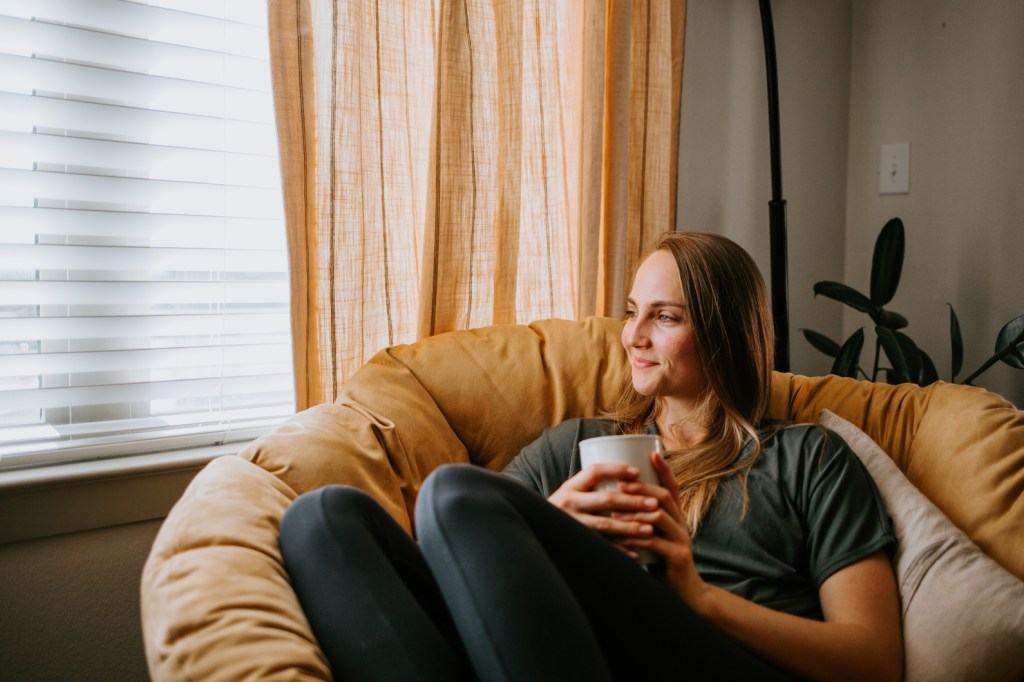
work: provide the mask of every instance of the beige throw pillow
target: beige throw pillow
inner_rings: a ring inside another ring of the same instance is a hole
[[[828,410],[821,411],[820,423],[842,437],[867,467],[893,520],[899,545],[894,562],[902,604],[905,656],[905,681],[966,681],[975,680],[1017,682],[1024,680],[1024,583],[990,559],[906,478],[889,456],[866,434]]]

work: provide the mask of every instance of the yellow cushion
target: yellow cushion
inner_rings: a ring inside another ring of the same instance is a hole
[[[316,406],[295,416],[272,433],[256,441],[239,455],[273,474],[298,495],[332,483],[353,485],[369,492],[409,531],[411,525],[407,509],[411,509],[421,482],[432,469],[445,462],[468,462],[467,452],[446,422],[434,401],[406,366],[394,358],[391,351],[382,351],[357,373],[343,390],[335,403]]]
[[[574,416],[590,416],[614,406],[629,375],[625,353],[618,341],[622,323],[608,318],[589,318],[582,322],[548,320],[526,325],[493,326],[477,330],[451,332],[392,349],[393,357],[407,366],[423,388],[433,397],[448,425],[466,447],[473,462],[492,469],[500,469],[545,428]],[[417,452],[417,456],[430,457],[427,453]]]
[[[497,470],[545,428],[574,416],[592,416],[613,407],[629,375],[620,339],[621,321],[593,317],[581,322],[554,320],[449,333],[381,351],[345,385],[336,403],[307,409],[236,456],[218,460],[200,472],[161,528],[145,568],[142,583],[143,626],[150,671],[154,679],[238,679],[273,674],[291,679],[323,679],[329,674],[282,569],[277,548],[277,526],[287,504],[297,495],[327,484],[344,483],[367,489],[408,530],[416,495],[425,476],[442,463],[470,461]],[[961,386],[890,386],[837,378],[776,374],[772,392],[772,416],[815,423],[822,408],[829,409],[868,433],[944,513],[997,561],[1021,578],[1024,568],[1024,414],[992,394]]]
[[[154,680],[218,680],[267,679],[277,675],[291,679],[330,679],[327,665],[283,571],[277,539],[280,517],[296,495],[270,473],[236,457],[224,457],[210,463],[194,480],[160,529],[142,574],[142,615],[148,667]]]

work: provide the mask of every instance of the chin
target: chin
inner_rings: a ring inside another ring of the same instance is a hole
[[[644,384],[638,384],[637,382],[633,382],[633,387],[636,392],[641,395],[647,397],[654,396],[657,392],[657,386],[651,386]]]

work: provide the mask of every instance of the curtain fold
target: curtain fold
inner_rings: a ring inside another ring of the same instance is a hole
[[[629,271],[651,238],[674,225],[684,2],[680,0],[562,0],[270,0],[270,37],[292,275],[293,336],[298,409],[334,399],[346,378],[381,348],[454,329],[622,312]]]

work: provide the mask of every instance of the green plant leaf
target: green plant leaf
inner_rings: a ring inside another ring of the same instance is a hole
[[[822,295],[848,305],[856,310],[870,314],[876,314],[879,308],[860,292],[842,283],[831,281],[819,281],[814,286],[814,295]]]
[[[907,383],[906,377],[897,371],[892,369],[886,368],[884,371],[886,379],[886,383],[896,385],[894,384]]]
[[[855,378],[864,341],[864,333],[862,328],[856,331],[844,342],[837,355],[831,371],[831,373],[838,376]]]
[[[911,382],[921,384],[921,378],[924,374],[924,352],[920,350],[912,339],[902,332],[897,331],[893,332],[907,361],[907,373]]]
[[[894,296],[900,280],[905,250],[905,236],[903,222],[898,218],[892,218],[885,224],[876,241],[872,261],[870,299],[876,305],[883,306],[889,303]]]
[[[887,328],[881,327],[876,327],[876,334],[884,352],[890,363],[891,369],[887,370],[887,381],[890,383],[905,383],[909,381],[907,367],[908,363],[904,357],[898,342],[895,337],[895,332]]]
[[[918,349],[921,365],[921,369],[916,382],[922,386],[927,386],[939,380],[938,372],[934,363],[928,354],[922,350]]]
[[[802,329],[801,331],[808,342],[816,349],[826,355],[833,358],[837,356],[840,350],[840,344],[827,336],[815,331],[808,329]]]
[[[1015,368],[1024,368],[1024,315],[1012,320],[1005,325],[997,337],[996,346],[996,352],[964,380],[964,384],[971,385],[974,379],[978,377],[999,360],[1003,361]]]
[[[952,305],[948,303],[950,311],[950,328],[951,350],[951,379],[953,382],[962,369],[963,363],[963,342],[958,318]]]
[[[883,310],[876,321],[879,325],[895,330],[901,329],[907,327],[909,323],[907,319],[900,314],[893,311]]]
[[[1024,369],[1024,314],[1009,321],[1000,331],[997,337],[995,349],[996,354],[1002,353],[1006,349],[1012,345],[1016,347],[1001,358],[1003,362],[1018,369]]]
[[[917,347],[905,334],[880,326],[876,328],[876,333],[883,349],[892,366],[892,372],[900,380],[896,383],[916,383],[915,379],[921,372],[921,363]]]

